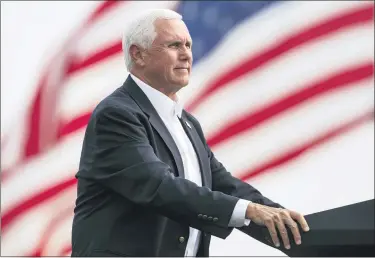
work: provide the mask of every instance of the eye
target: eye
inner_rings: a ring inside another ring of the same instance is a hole
[[[168,46],[171,47],[178,47],[176,48],[180,47],[181,43],[179,42],[174,42]]]

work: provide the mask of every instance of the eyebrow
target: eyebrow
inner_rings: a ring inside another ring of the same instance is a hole
[[[182,43],[182,40],[177,39],[175,40],[167,40],[166,42],[167,44],[178,43]],[[193,43],[192,40],[187,40],[186,43],[190,44],[192,46]]]

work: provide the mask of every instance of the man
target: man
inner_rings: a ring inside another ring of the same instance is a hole
[[[169,10],[153,10],[139,17],[123,37],[123,48],[127,67],[130,74],[125,83],[99,104],[95,109],[87,127],[83,145],[79,170],[76,176],[78,180],[78,190],[72,234],[72,256],[208,256],[211,235],[225,239],[235,227],[250,234],[252,225],[265,225],[269,231],[273,242],[277,247],[282,240],[285,248],[290,248],[292,240],[299,244],[301,240],[298,224],[307,232],[308,226],[301,214],[287,210],[263,196],[250,185],[232,176],[216,158],[207,144],[198,121],[179,106],[176,93],[188,84],[192,63],[192,41],[188,30],[179,14]],[[288,238],[287,228],[291,229],[294,239]]]

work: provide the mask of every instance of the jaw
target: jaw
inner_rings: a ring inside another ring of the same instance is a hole
[[[173,83],[176,87],[180,87],[181,88],[185,86],[189,83],[189,74],[187,73],[184,75],[178,74],[173,77]]]

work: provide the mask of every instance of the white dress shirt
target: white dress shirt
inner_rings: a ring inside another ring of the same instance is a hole
[[[173,138],[177,146],[182,158],[185,175],[185,179],[189,180],[195,183],[199,186],[202,186],[202,180],[197,156],[195,151],[178,118],[181,118],[182,111],[182,107],[179,103],[174,101],[159,91],[153,88],[142,81],[132,74],[130,74],[131,77],[142,90],[148,98],[163,121]],[[246,219],[245,216],[246,211],[249,201],[240,199],[237,203],[232,214],[232,216],[228,226],[233,227],[241,227],[245,225],[249,225],[250,220]],[[200,241],[201,231],[190,227],[188,241],[185,253],[185,256],[195,257],[197,253]]]

